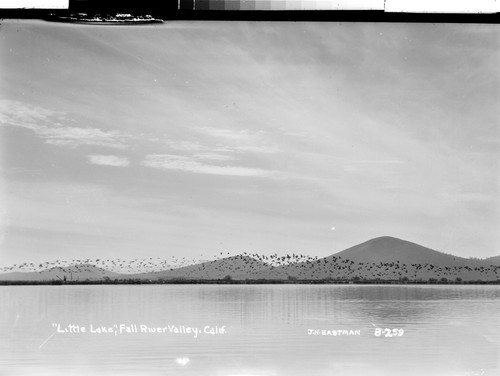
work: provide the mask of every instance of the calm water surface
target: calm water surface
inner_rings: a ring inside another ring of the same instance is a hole
[[[7,375],[245,375],[274,375],[496,375],[500,374],[500,288],[496,286],[358,286],[265,285],[253,286],[221,285],[139,285],[131,286],[0,286],[0,375]],[[403,329],[404,335],[389,337],[375,335],[376,328]],[[200,333],[171,333],[172,326],[198,329]],[[141,325],[150,328],[166,328],[164,333],[141,333]],[[115,329],[109,333],[90,333],[91,324],[93,331],[103,326]],[[70,325],[86,328],[86,333],[71,333]],[[70,329],[61,334],[53,324],[59,324],[60,330]],[[318,336],[309,334],[311,329],[320,331]],[[120,325],[130,329],[120,333]]]

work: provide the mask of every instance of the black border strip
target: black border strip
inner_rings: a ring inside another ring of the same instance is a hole
[[[294,11],[230,11],[208,10],[192,10],[164,9],[157,11],[146,8],[134,10],[142,14],[151,14],[166,21],[177,20],[208,21],[266,21],[299,22],[380,22],[403,23],[461,23],[494,24],[500,23],[500,13],[488,14],[484,13],[472,14],[452,13],[448,14],[442,13],[392,13],[381,10],[343,10],[321,11],[316,10]],[[48,19],[50,14],[58,16],[68,16],[72,13],[76,13],[75,10],[31,9],[2,9],[0,13],[0,18],[23,19]]]

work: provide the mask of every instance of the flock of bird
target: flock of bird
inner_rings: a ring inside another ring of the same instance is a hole
[[[207,260],[190,259],[185,257],[179,258],[173,256],[169,259],[153,258],[148,258],[127,260],[118,258],[114,259],[74,259],[69,261],[63,260],[48,261],[40,263],[30,263],[26,262],[12,265],[8,267],[0,267],[0,272],[36,272],[40,273],[49,269],[55,269],[59,270],[71,267],[79,271],[91,271],[90,266],[104,269],[103,274],[106,270],[117,273],[144,273],[162,270],[177,268],[205,261]]]
[[[233,257],[180,269],[175,273],[165,273],[165,277],[182,277],[194,279],[199,278],[222,278],[227,275],[237,279],[257,279],[261,278],[278,279],[295,278],[299,280],[336,279],[353,279],[357,277],[361,279],[399,280],[405,278],[409,280],[426,280],[430,278],[437,278],[451,280],[464,277],[468,280],[498,280],[500,271],[498,266],[481,267],[459,266],[439,266],[428,263],[422,264],[403,264],[398,261],[373,263],[355,262],[351,260],[333,256],[320,259],[303,255],[269,256],[264,256],[253,254],[241,254]]]
[[[269,255],[245,252],[231,257],[230,252],[221,252],[213,256],[211,260],[203,259],[203,253],[198,259],[173,256],[167,259],[158,258],[148,258],[128,260],[120,259],[74,259],[70,261],[58,260],[39,263],[27,263],[15,264],[9,267],[0,267],[0,272],[32,272],[41,274],[54,273],[75,275],[90,274],[97,279],[111,276],[155,279],[160,278],[217,279],[229,276],[233,279],[281,279],[292,278],[301,280],[314,279],[364,279],[399,280],[403,278],[414,280],[436,278],[451,280],[458,278],[466,280],[499,280],[500,266],[444,266],[427,263],[421,264],[404,264],[399,261],[374,263],[368,262],[356,262],[344,258],[332,256],[321,258],[293,253],[280,256],[276,253]]]
[[[26,262],[12,265],[8,267],[0,267],[0,272],[41,272],[48,269],[57,269],[73,267],[84,270],[86,266],[92,265],[106,270],[118,273],[134,273],[132,274],[178,269],[186,266],[200,264],[212,261],[208,259],[203,259],[203,254],[198,258],[179,257],[173,256],[167,259],[163,259],[159,257],[127,260],[118,258],[114,259],[80,259],[48,261],[40,263],[30,263]],[[241,255],[251,257],[268,265],[277,266],[301,262],[309,262],[317,260],[319,258],[298,254],[280,256],[276,253],[270,256],[266,256],[255,253],[247,253],[245,252]],[[214,261],[225,257],[229,257],[230,252],[220,252],[220,253],[211,257]]]

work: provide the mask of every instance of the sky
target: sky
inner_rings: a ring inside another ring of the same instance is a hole
[[[499,25],[254,22],[169,22],[157,26],[119,27],[58,24],[39,21],[3,20],[0,31],[0,264],[93,258],[140,258],[177,256],[204,259],[223,253],[257,252],[263,254],[294,252],[323,257],[378,236],[393,236],[458,256],[483,258],[500,254],[499,87]]]

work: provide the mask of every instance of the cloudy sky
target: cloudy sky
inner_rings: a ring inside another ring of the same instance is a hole
[[[192,257],[209,258],[221,251],[235,253],[246,251],[269,253],[290,251],[325,256],[378,236],[391,235],[460,256],[487,257],[500,254],[499,95],[500,31],[497,25],[462,25],[325,23],[169,22],[160,26],[130,27],[83,26],[7,20],[0,27],[0,264],[79,258]]]

